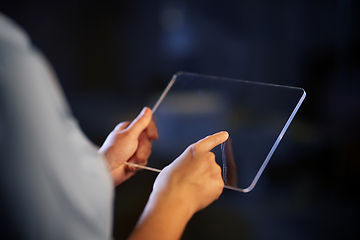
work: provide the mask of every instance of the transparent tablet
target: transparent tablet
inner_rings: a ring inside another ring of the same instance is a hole
[[[187,146],[211,134],[224,130],[228,132],[230,136],[228,140],[213,150],[216,156],[216,161],[221,166],[226,189],[227,188],[247,193],[253,189],[290,124],[306,95],[304,90],[300,88],[267,84],[247,81],[229,79],[181,72],[174,75],[172,79],[158,100],[153,108],[154,117],[160,138],[153,143],[153,152],[148,162],[148,169],[153,170],[161,169],[170,163],[184,151]]]

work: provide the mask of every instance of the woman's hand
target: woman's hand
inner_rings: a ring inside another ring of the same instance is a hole
[[[129,239],[133,240],[142,239],[157,240],[176,239],[180,239],[187,223],[194,213],[204,208],[217,199],[218,199],[223,190],[224,184],[221,174],[221,167],[216,163],[214,154],[210,151],[215,147],[228,139],[228,132],[221,132],[205,138],[191,145],[174,161],[162,170],[155,181],[153,189],[147,204],[136,226]]]
[[[183,205],[189,208],[191,213],[192,214],[204,208],[219,197],[223,190],[224,184],[221,173],[221,167],[215,162],[215,155],[211,151],[214,147],[222,143],[228,139],[228,132],[220,132],[207,137],[191,145],[173,162],[162,170],[155,182],[152,195],[159,195],[159,197],[172,196]]]
[[[152,120],[152,113],[149,108],[145,107],[139,115],[131,122],[123,122],[117,125],[113,131],[108,136],[104,143],[98,151],[105,156],[112,176],[113,177],[115,186],[123,182],[135,174],[135,168],[125,164],[126,161],[142,165],[147,165],[147,160],[151,153],[152,141],[158,138],[157,128]]]

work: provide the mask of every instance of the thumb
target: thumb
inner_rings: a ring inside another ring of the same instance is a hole
[[[131,132],[135,135],[138,136],[147,128],[151,121],[152,117],[152,112],[150,108],[146,107],[144,107],[142,111],[140,113],[131,123],[126,129],[127,130]]]

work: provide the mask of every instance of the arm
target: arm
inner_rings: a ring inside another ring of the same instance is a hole
[[[152,113],[149,108],[145,107],[139,115],[131,122],[123,122],[117,125],[113,131],[108,136],[104,143],[99,150],[100,154],[104,155],[108,164],[109,170],[114,180],[115,187],[135,174],[135,168],[124,164],[128,161],[136,164],[147,165],[147,160],[151,152],[152,141],[157,139],[158,137],[156,126],[152,120]]]
[[[215,157],[211,149],[225,141],[228,137],[227,132],[220,132],[201,140],[194,144],[189,146],[175,161],[161,171],[154,184],[153,191],[150,196],[149,200],[129,240],[144,239],[179,239],[183,232],[187,223],[196,212],[204,208],[219,197],[222,192],[224,185],[221,175],[221,168],[215,161]]]

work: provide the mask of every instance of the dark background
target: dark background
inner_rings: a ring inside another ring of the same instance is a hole
[[[273,1],[259,0],[249,1],[221,0],[164,1],[159,0],[105,1],[86,0],[80,1],[25,1],[9,0],[0,2],[0,10],[12,18],[27,30],[36,46],[44,52],[54,67],[75,115],[84,131],[92,141],[99,145],[118,122],[132,119],[151,98],[163,90],[173,74],[179,71],[186,71],[210,75],[303,87],[307,92],[307,97],[255,189],[247,194],[225,190],[220,199],[204,210],[196,214],[187,227],[182,239],[360,239],[359,205],[360,141],[360,94],[359,1],[344,0],[314,1]],[[130,232],[145,204],[156,173],[142,171],[116,190],[114,237],[123,240]]]

